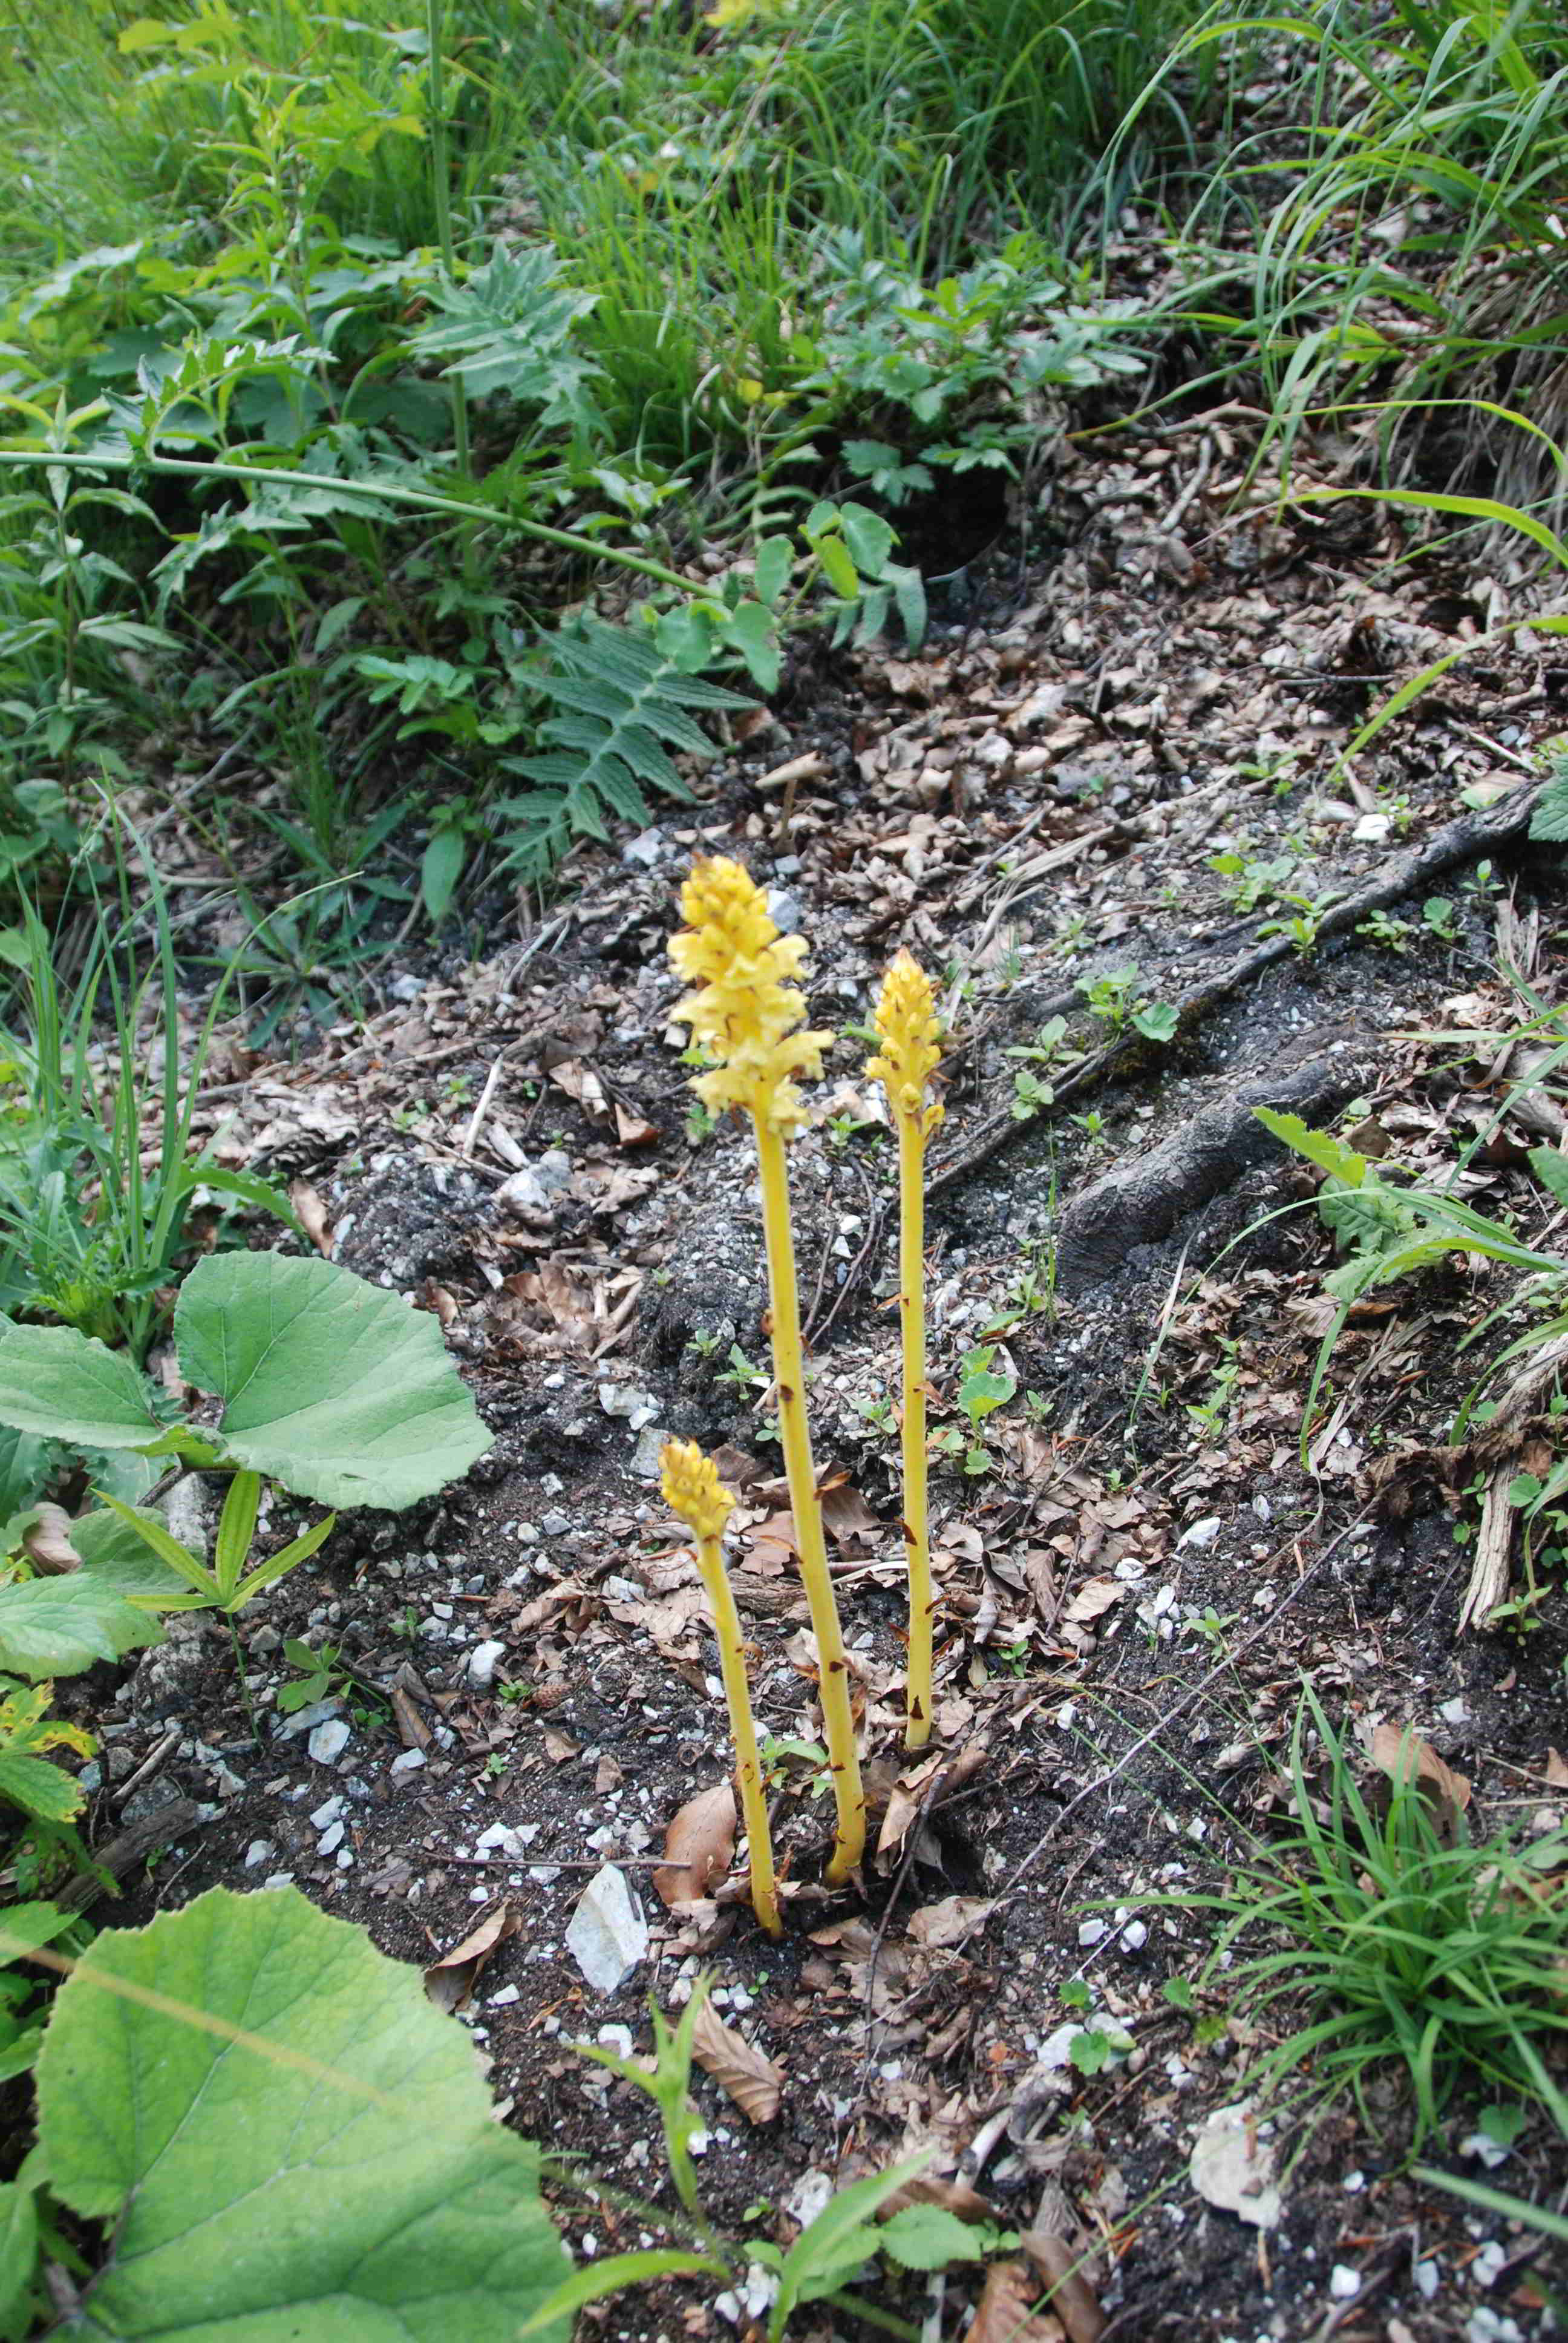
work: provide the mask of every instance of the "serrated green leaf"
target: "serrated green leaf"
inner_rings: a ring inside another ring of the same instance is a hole
[[[0,1421],[23,1431],[77,1445],[111,1449],[141,1446],[159,1436],[162,1428],[152,1412],[143,1382],[128,1358],[74,1329],[7,1325],[0,1338]]]
[[[1298,1116],[1255,1105],[1251,1111],[1267,1130],[1296,1152],[1349,1187],[1359,1187],[1366,1175],[1368,1160],[1328,1133],[1314,1131]]]
[[[901,2208],[880,2224],[876,2239],[881,2250],[905,2268],[932,2272],[953,2262],[983,2259],[989,2241],[949,2209],[935,2205],[917,2203]]]
[[[38,2256],[38,2229],[35,2192],[15,2181],[0,2185],[0,2318],[17,2308],[35,2272]]]
[[[243,1895],[216,1888],[142,1929],[105,1931],[59,1992],[37,2066],[38,2135],[53,2192],[77,2214],[118,2220],[114,2244],[91,2297],[95,2324],[107,2337],[199,2343],[508,2343],[558,2284],[564,2257],[538,2191],[538,2151],[495,2124],[466,2034],[426,1999],[417,1971],[384,1958],[361,1931],[318,1912],[293,1888]],[[246,2035],[242,2042],[106,1990],[102,1979],[153,1992]]]
[[[1533,1172],[1541,1183],[1559,1204],[1568,1204],[1568,1159],[1553,1148],[1542,1145],[1533,1148],[1529,1153],[1529,1161]]]
[[[492,1443],[448,1355],[437,1320],[334,1263],[265,1252],[204,1256],[183,1285],[175,1318],[176,1354],[187,1379],[223,1400],[222,1436],[233,1461],[329,1505],[371,1505],[399,1511],[460,1477]]]
[[[85,1570],[0,1588],[0,1668],[34,1683],[53,1675],[80,1673],[100,1661],[119,1659],[131,1650],[162,1641],[162,1631],[146,1612],[135,1608],[112,1586],[98,1584]]]
[[[0,1751],[0,1800],[6,1800],[35,1817],[54,1822],[67,1822],[80,1811],[85,1798],[74,1778],[58,1765],[45,1758]]]

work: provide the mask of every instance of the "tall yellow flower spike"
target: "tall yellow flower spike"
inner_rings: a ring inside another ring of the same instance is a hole
[[[859,1862],[865,1843],[865,1809],[843,1640],[829,1569],[808,1422],[794,1246],[789,1216],[785,1141],[805,1120],[796,1080],[819,1076],[829,1033],[802,1031],[806,1004],[795,980],[806,950],[802,938],[780,936],[760,890],[742,866],[727,857],[699,860],[683,886],[680,907],[689,927],[670,941],[671,961],[694,990],[673,1011],[714,1061],[693,1086],[712,1112],[740,1107],[750,1115],[757,1145],[769,1284],[771,1337],[780,1432],[801,1570],[819,1657],[821,1705],[836,1801],[838,1828],[827,1880],[839,1885]]]
[[[900,1309],[902,1341],[903,1392],[901,1434],[904,1490],[903,1521],[910,1579],[906,1747],[923,1746],[931,1732],[933,1596],[930,1574],[927,1483],[927,1375],[924,1282],[923,1158],[927,1141],[944,1115],[940,1102],[927,1101],[927,1085],[941,1054],[930,980],[906,950],[900,952],[888,971],[874,1015],[881,1047],[867,1062],[867,1077],[882,1082],[900,1138]]]
[[[759,1920],[770,1936],[782,1934],[767,1806],[750,1704],[741,1624],[723,1563],[720,1542],[735,1501],[730,1491],[720,1483],[715,1463],[693,1443],[667,1441],[661,1450],[662,1492],[666,1502],[696,1537],[699,1565],[712,1604],[737,1760],[737,1774],[743,1817],[749,1843],[751,1900]]]

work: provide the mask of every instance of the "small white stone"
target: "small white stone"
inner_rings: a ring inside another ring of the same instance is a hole
[[[489,1997],[489,2006],[493,2008],[508,2006],[518,2001],[519,1997],[519,1988],[515,1985],[508,1985]]]
[[[477,1855],[498,1854],[511,1861],[522,1861],[526,1841],[518,1831],[503,1824],[490,1825],[477,1839],[475,1850]]]
[[[393,1775],[409,1775],[424,1767],[427,1762],[426,1754],[422,1749],[414,1748],[403,1752],[392,1761],[388,1770]]]
[[[1091,1947],[1101,1943],[1109,1933],[1109,1924],[1101,1918],[1091,1918],[1080,1924],[1077,1934],[1080,1947]]]
[[[284,1871],[268,1875],[264,1881],[264,1887],[268,1890],[278,1889],[291,1885],[294,1880],[293,1872]]]
[[[335,1854],[344,1840],[346,1826],[342,1819],[332,1823],[318,1840],[317,1854],[323,1857]]]
[[[312,1813],[309,1818],[312,1827],[319,1832],[326,1830],[343,1815],[345,1808],[345,1799],[340,1794],[326,1801]]]
[[[579,1900],[566,1932],[566,1945],[589,1984],[598,1992],[607,1996],[618,1991],[647,1956],[649,1939],[647,1923],[624,1875],[613,1865],[606,1864],[591,1879]]]
[[[310,1734],[307,1744],[308,1754],[313,1760],[321,1765],[332,1765],[343,1752],[350,1737],[350,1728],[347,1723],[338,1717],[319,1724]]]
[[[1345,2265],[1335,2265],[1331,2274],[1329,2284],[1330,2296],[1337,2300],[1350,2300],[1359,2294],[1362,2283],[1360,2272]]]
[[[1424,2298],[1431,2300],[1434,2298],[1439,2289],[1441,2276],[1439,2265],[1434,2260],[1427,2259],[1417,2263],[1414,2274],[1416,2287]]]
[[[477,1644],[468,1655],[466,1672],[470,1684],[478,1690],[487,1690],[493,1684],[498,1665],[505,1656],[508,1646],[501,1641],[486,1641]]]
[[[250,1843],[243,1860],[246,1869],[255,1869],[270,1858],[275,1852],[275,1844],[268,1839],[259,1838]]]
[[[1214,1544],[1223,1525],[1221,1516],[1204,1517],[1189,1526],[1177,1540],[1178,1549],[1191,1546],[1203,1551]]]
[[[1139,1951],[1146,1945],[1148,1936],[1147,1925],[1141,1920],[1135,1919],[1129,1922],[1121,1932],[1120,1941],[1123,1948],[1130,1952]]]

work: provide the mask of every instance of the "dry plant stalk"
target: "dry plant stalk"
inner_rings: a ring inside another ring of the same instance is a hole
[[[661,1450],[662,1492],[666,1502],[696,1537],[699,1565],[713,1607],[724,1684],[737,1758],[737,1780],[749,1845],[751,1901],[758,1918],[770,1936],[782,1934],[766,1799],[750,1704],[744,1644],[739,1617],[723,1562],[720,1542],[735,1502],[732,1493],[719,1482],[715,1463],[693,1443],[670,1441]]]
[[[943,1106],[928,1099],[929,1081],[941,1055],[930,980],[906,950],[900,953],[887,973],[874,1016],[881,1049],[868,1061],[867,1076],[882,1082],[898,1133],[900,1170],[900,1312],[902,1341],[902,1408],[903,1528],[910,1579],[906,1747],[920,1748],[931,1731],[933,1610],[927,1485],[927,1372],[924,1274],[924,1158],[927,1142],[943,1116]]]
[[[786,1142],[805,1121],[797,1077],[818,1078],[829,1032],[799,1031],[807,1011],[797,980],[806,949],[803,938],[780,936],[761,892],[741,865],[726,857],[698,860],[682,888],[681,908],[688,928],[670,940],[670,956],[678,972],[694,989],[673,1010],[714,1061],[693,1086],[711,1113],[739,1108],[750,1115],[758,1151],[770,1298],[770,1333],[782,1445],[801,1570],[820,1663],[820,1697],[837,1809],[836,1845],[826,1875],[830,1885],[840,1885],[859,1863],[865,1844],[865,1808],[843,1640],[827,1558],[821,1508],[810,1446],[794,1248],[789,1205]]]

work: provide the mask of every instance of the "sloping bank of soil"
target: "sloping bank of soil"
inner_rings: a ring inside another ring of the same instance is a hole
[[[1562,891],[1553,864],[1525,846],[1517,799],[1467,833],[1462,788],[1481,800],[1517,783],[1530,746],[1553,728],[1553,669],[1523,657],[1448,689],[1362,769],[1380,784],[1327,780],[1332,752],[1368,706],[1367,649],[1399,669],[1432,655],[1468,586],[1436,615],[1367,583],[1375,536],[1296,538],[1272,520],[1211,542],[1202,481],[1186,501],[1169,455],[1062,478],[1075,535],[1050,567],[997,588],[989,624],[940,634],[920,657],[802,668],[770,721],[703,777],[701,802],[612,853],[582,855],[546,941],[425,987],[364,1041],[337,1042],[307,1067],[258,1074],[226,1143],[309,1182],[336,1257],[441,1313],[497,1444],[437,1505],[343,1524],[244,1632],[267,1735],[247,1739],[227,1673],[226,1646],[178,1621],[121,1690],[106,1725],[93,1829],[177,1830],[126,1897],[126,1917],[181,1902],[211,1882],[292,1879],[390,1953],[427,1962],[505,1907],[466,2018],[528,2133],[579,2151],[629,2196],[664,2187],[646,2105],[573,2055],[573,2037],[633,2036],[709,1966],[720,2011],[785,2075],[779,2112],[753,2127],[705,2079],[702,2167],[717,2218],[738,2227],[749,2207],[781,2237],[809,2172],[840,2174],[924,2147],[1001,2216],[1067,2237],[1109,2324],[1124,2336],[1505,2338],[1539,2333],[1543,2248],[1410,2183],[1408,2107],[1391,2084],[1375,2138],[1347,2110],[1323,2121],[1284,2181],[1281,2218],[1251,2228],[1196,2194],[1186,2176],[1196,2131],[1300,2012],[1255,2029],[1221,1981],[1190,2012],[1172,2005],[1166,1981],[1197,1977],[1211,1937],[1202,1916],[1139,1906],[1148,1894],[1203,1890],[1285,1807],[1282,1769],[1303,1674],[1332,1715],[1415,1725],[1473,1779],[1482,1823],[1547,1829],[1563,1818],[1547,1765],[1563,1724],[1561,1596],[1523,1641],[1455,1633],[1470,1554],[1453,1538],[1461,1500],[1426,1477],[1379,1511],[1371,1467],[1440,1437],[1466,1380],[1453,1353],[1503,1288],[1470,1270],[1437,1272],[1345,1336],[1307,1473],[1296,1454],[1332,1246],[1251,1104],[1326,1123],[1352,1103],[1389,1144],[1433,1165],[1499,1102],[1478,1071],[1412,1034],[1510,1019],[1499,923],[1550,987]],[[649,1883],[670,1816],[729,1763],[722,1699],[694,1569],[656,1493],[658,1439],[666,1432],[729,1447],[745,1489],[738,1584],[762,1727],[780,1742],[817,1735],[805,1615],[767,1441],[763,1270],[749,1155],[739,1133],[691,1138],[664,947],[693,851],[741,854],[810,942],[813,1024],[863,1024],[885,960],[901,940],[942,971],[953,1042],[930,1226],[931,1376],[937,1429],[963,1433],[933,1486],[940,1589],[934,1763],[907,1765],[899,1745],[902,1603],[888,1420],[896,1381],[890,1153],[861,1045],[833,1051],[814,1130],[792,1151],[819,1463],[843,1476],[828,1501],[872,1794],[887,1819],[863,1895],[826,1899],[816,1885],[828,1832],[809,1759],[781,1758],[776,1825],[792,1893],[782,1946],[760,1936],[742,1906],[667,1912]],[[1312,950],[1260,954],[1225,850],[1283,867],[1308,895],[1367,891]],[[646,1957],[617,1993],[596,1993],[564,1943],[587,1883],[613,1863],[652,1934]],[[1160,1046],[1095,1023],[1079,980],[1131,964],[1140,997],[1181,1007],[1174,1040]],[[607,2334],[701,2336],[724,2329],[700,2290],[665,2289],[587,2316]],[[356,1686],[280,1718],[285,1635],[339,1646]],[[957,1408],[962,1361],[983,1340],[1017,1395],[981,1426],[982,1470]],[[1482,1210],[1518,1210],[1533,1193],[1508,1131],[1477,1155],[1464,1193]],[[951,2333],[977,2282],[908,2281],[889,2298]],[[1542,2196],[1555,2186],[1551,2143],[1525,2134],[1501,2182]],[[1123,2048],[1086,2074],[1067,2053],[1086,1986],[1093,2026]],[[1015,1117],[1015,1076],[1058,1080],[1050,1111]],[[639,2242],[636,2216],[603,2212],[589,2224],[599,2249]],[[1058,1013],[1069,1018],[1048,1071],[1025,1050]]]

